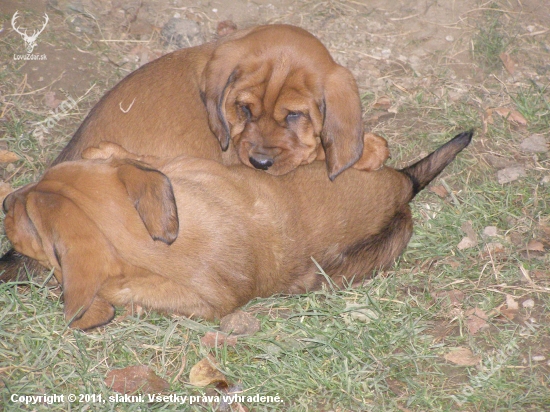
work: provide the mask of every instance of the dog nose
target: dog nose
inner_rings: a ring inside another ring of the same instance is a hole
[[[267,155],[259,154],[254,155],[256,156],[250,156],[249,159],[250,163],[257,169],[264,170],[266,170],[273,165],[274,161],[273,158]]]

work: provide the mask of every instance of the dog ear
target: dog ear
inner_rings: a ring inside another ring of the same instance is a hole
[[[247,47],[238,41],[259,28],[251,28],[237,31],[218,40],[218,44],[210,59],[206,65],[201,77],[200,87],[202,100],[206,107],[208,115],[209,126],[218,139],[223,151],[227,151],[231,137],[230,126],[227,121],[226,117],[225,108],[226,99],[231,87],[237,78],[239,70],[239,63],[247,52]]]
[[[111,247],[97,227],[76,204],[66,197],[55,193],[41,192],[31,192],[27,199],[27,209],[29,217],[33,223],[42,242],[44,252],[62,285],[63,289],[65,319],[70,322],[71,327],[86,329],[102,325],[110,321],[114,316],[114,308],[96,296],[102,285],[112,270],[116,267],[116,263],[110,253]]]
[[[325,83],[324,98],[321,109],[324,114],[324,121],[321,133],[321,140],[326,156],[326,162],[330,179],[334,180],[340,173],[354,164],[360,157],[363,151],[363,131],[361,109],[361,103],[356,83],[351,73],[345,68],[340,66],[331,73]]]
[[[171,183],[167,176],[155,169],[151,169],[140,163],[128,161],[121,164],[117,169],[118,178],[124,185],[139,215],[150,235],[155,240],[159,240],[169,245],[173,243],[177,237],[179,229],[179,222],[175,197]]]
[[[226,119],[225,106],[227,96],[237,75],[237,69],[228,61],[219,56],[211,60],[207,65],[203,73],[202,81],[203,99],[208,115],[209,127],[219,140],[222,150],[227,151],[231,136],[230,127]]]
[[[47,259],[44,253],[41,239],[33,223],[28,215],[25,204],[26,200],[25,192],[28,187],[24,187],[10,194],[4,199],[2,207],[5,214],[4,224],[5,232],[13,246],[18,252],[40,262],[46,263]]]

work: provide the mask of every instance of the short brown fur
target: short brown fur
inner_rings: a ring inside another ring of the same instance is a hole
[[[112,141],[137,154],[171,158],[182,155],[213,160],[226,165],[243,164],[264,169],[270,174],[281,175],[316,159],[325,160],[331,180],[351,165],[362,170],[375,170],[383,165],[389,154],[384,139],[363,148],[361,104],[355,80],[347,69],[335,63],[321,42],[305,30],[290,25],[266,25],[238,31],[214,42],[173,52],[145,65],[122,80],[97,103],[53,164],[80,159],[82,151],[103,141]],[[22,259],[11,251],[0,259],[0,281],[9,281],[21,276]],[[246,106],[250,107],[250,118],[243,111]],[[33,267],[27,260],[26,267]]]
[[[170,53],[136,70],[106,94],[94,108],[54,163],[79,159],[82,151],[103,141],[112,141],[137,154],[170,157],[182,155],[215,160],[229,166],[239,163],[266,170],[269,174],[282,175],[301,165],[310,163],[317,158],[318,148],[324,148],[328,172],[331,179],[356,162],[363,152],[363,137],[360,100],[356,83],[349,71],[336,63],[319,40],[303,29],[287,25],[266,25],[238,31],[214,42]],[[378,152],[365,151],[363,155],[372,161],[363,170],[375,170],[387,159]]]

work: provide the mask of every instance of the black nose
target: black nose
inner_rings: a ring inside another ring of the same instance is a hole
[[[272,166],[274,162],[273,158],[263,155],[258,155],[255,157],[249,157],[250,162],[256,169],[265,170]]]

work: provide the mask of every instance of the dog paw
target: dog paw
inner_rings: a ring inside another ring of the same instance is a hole
[[[72,321],[69,326],[75,329],[80,329],[85,331],[91,329],[107,324],[115,317],[115,308],[108,302],[97,296],[90,307],[84,313],[81,317]]]
[[[82,154],[82,159],[101,159],[105,160],[110,158],[121,159],[128,159],[126,158],[135,159],[136,156],[119,145],[115,143],[103,141],[99,143],[97,147],[90,147],[84,150]]]
[[[356,169],[366,171],[372,171],[380,169],[385,163],[390,156],[390,154],[387,141],[382,137],[372,133],[364,133],[364,144],[363,153],[360,159],[352,166]]]

